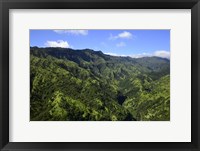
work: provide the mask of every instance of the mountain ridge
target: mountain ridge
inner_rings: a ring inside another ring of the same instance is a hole
[[[157,57],[151,57],[137,58],[113,56],[107,55],[100,51],[95,51],[91,49],[74,50],[70,48],[46,48],[30,47],[31,61],[30,59],[31,71],[31,75],[30,79],[31,87],[31,120],[70,120],[74,121],[79,120],[95,120],[93,121],[104,120],[169,120],[170,116],[169,113],[170,105],[169,107],[170,95],[169,91],[170,69],[170,60]],[[40,109],[45,112],[40,113]]]
[[[98,53],[103,54],[109,56],[115,57],[119,58],[117,57],[130,58],[136,59],[145,58],[159,58],[165,60],[170,61],[170,59],[162,57],[154,56],[148,56],[138,57],[134,57],[122,55],[123,56],[117,55],[113,55],[105,53],[104,53],[100,50],[95,50],[87,48],[83,49],[75,49],[69,48],[55,47],[40,47],[34,46],[29,48],[32,50],[35,49],[60,49],[65,50],[80,51],[84,51],[82,52],[87,51],[85,52],[89,51],[94,53]]]

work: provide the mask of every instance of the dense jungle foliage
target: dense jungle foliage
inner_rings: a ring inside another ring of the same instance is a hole
[[[46,48],[30,47],[30,120],[33,121],[166,121],[170,120],[170,61],[167,59],[156,57],[151,57],[137,58],[112,56],[104,54],[100,51],[94,51],[89,49],[77,50],[66,48]]]

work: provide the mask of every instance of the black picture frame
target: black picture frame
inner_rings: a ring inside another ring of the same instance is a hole
[[[83,150],[131,150],[138,151],[136,150],[145,151],[153,150],[166,151],[190,151],[200,151],[200,101],[199,103],[200,94],[198,91],[200,87],[200,25],[200,4],[199,0],[94,0],[25,0],[0,0],[0,34],[1,32],[0,41],[0,149],[3,151],[15,150],[19,151],[24,150],[22,151],[29,150],[29,151],[36,150],[76,150],[74,151]],[[95,143],[87,142],[88,143],[82,142],[57,142],[49,143],[45,142],[41,143],[36,142],[32,143],[28,142],[9,142],[9,9],[191,9],[191,23],[192,29],[191,33],[192,55],[191,70],[192,68],[191,77],[192,109],[191,118],[192,120],[191,125],[192,129],[191,134],[192,137],[191,142],[173,142],[175,143],[167,142],[131,142],[133,143],[127,142],[120,143],[114,142],[93,142]]]

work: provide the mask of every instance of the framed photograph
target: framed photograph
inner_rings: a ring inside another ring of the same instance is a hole
[[[100,0],[95,1],[45,0],[0,0],[0,31],[1,35],[0,52],[0,105],[1,109],[0,116],[1,123],[0,128],[0,147],[2,151],[13,150],[145,150],[192,150],[196,151],[200,150],[199,110],[200,106],[198,91],[199,87],[199,33],[199,10],[200,4],[198,0],[153,0],[149,1],[143,0],[110,0],[106,1]]]

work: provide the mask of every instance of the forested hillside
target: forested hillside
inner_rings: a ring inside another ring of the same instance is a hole
[[[100,51],[94,51],[89,49],[77,50],[66,48],[46,48],[30,47],[30,119],[33,121],[111,121],[163,121],[170,120],[170,60],[156,57],[137,58],[112,56],[104,54]]]

